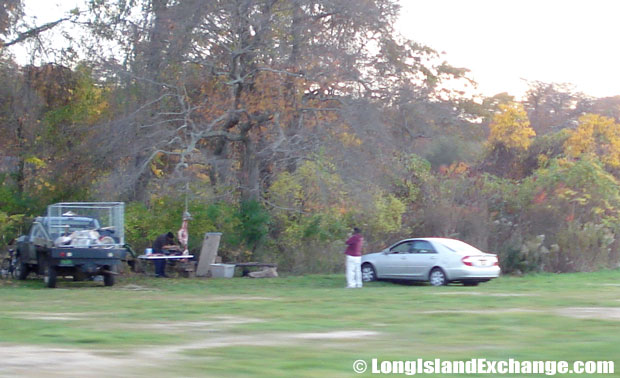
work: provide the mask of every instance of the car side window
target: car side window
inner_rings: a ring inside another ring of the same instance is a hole
[[[29,239],[32,240],[33,235],[35,230],[35,227],[36,223],[34,224],[32,224],[28,232],[28,234],[27,234]]]
[[[426,254],[433,253],[437,253],[429,241],[419,240],[417,241],[413,241],[413,245],[412,245],[414,253]]]
[[[44,246],[48,238],[47,234],[44,228],[40,223],[36,222],[34,222],[30,230],[29,237],[30,242],[31,242],[35,245]]]
[[[404,242],[394,247],[390,250],[390,253],[396,254],[400,254],[411,253],[412,249],[412,243],[410,242]]]
[[[31,228],[30,233],[30,240],[34,240],[36,238],[44,238],[46,237],[44,228],[42,227],[40,223],[34,223]]]

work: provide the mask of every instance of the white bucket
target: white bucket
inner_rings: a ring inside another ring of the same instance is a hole
[[[153,251],[152,248],[146,248],[145,250],[145,254],[148,255],[152,254]]]
[[[211,274],[213,278],[232,278],[234,275],[235,268],[235,264],[210,264],[210,268]]]

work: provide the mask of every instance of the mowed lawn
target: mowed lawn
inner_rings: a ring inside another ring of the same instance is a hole
[[[358,376],[352,370],[353,361],[430,359],[455,360],[482,358],[490,360],[614,360],[618,372],[620,365],[620,270],[591,273],[505,277],[474,287],[455,285],[436,287],[388,282],[373,282],[360,289],[344,289],[344,275],[315,275],[269,279],[158,279],[139,276],[121,277],[113,288],[103,287],[101,283],[60,281],[58,289],[45,289],[41,280],[0,281],[0,376],[127,377],[233,377],[237,376],[326,377],[371,376],[370,371]]]

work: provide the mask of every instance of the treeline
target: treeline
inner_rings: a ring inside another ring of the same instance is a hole
[[[449,66],[433,49],[400,37],[393,28],[399,9],[394,0],[352,2],[345,0],[280,0],[91,2],[86,9],[74,10],[63,19],[82,36],[62,46],[45,45],[45,34],[55,29],[27,28],[20,1],[12,0],[0,19],[0,140],[0,226],[4,244],[21,232],[28,219],[42,213],[48,204],[60,201],[126,201],[126,239],[140,251],[161,232],[178,229],[186,206],[194,218],[189,224],[191,249],[198,249],[204,232],[223,232],[221,252],[225,261],[270,261],[293,273],[337,271],[341,267],[343,240],[353,224],[363,229],[369,253],[406,236],[445,236],[458,238],[499,254],[504,272],[591,270],[618,265],[620,134],[620,98],[592,99],[566,85],[534,82],[521,102],[504,93],[488,98],[473,96],[467,70]],[[33,59],[56,56],[55,62],[18,66],[8,46],[27,39],[30,31]]]

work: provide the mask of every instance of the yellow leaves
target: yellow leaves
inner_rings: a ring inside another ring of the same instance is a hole
[[[361,139],[360,139],[355,135],[347,132],[343,132],[338,135],[338,138],[344,146],[355,147],[360,146],[362,143]]]
[[[277,179],[270,188],[270,192],[271,198],[278,206],[288,208],[298,208],[302,202],[304,197],[303,189],[298,179],[288,172],[284,172],[279,175]]]
[[[47,181],[44,177],[40,176],[37,176],[33,181],[32,183],[32,187],[41,194],[42,191],[52,192],[56,190],[56,185],[54,185],[49,181]]]
[[[151,172],[157,177],[159,178],[163,177],[164,173],[163,170],[160,169],[155,166],[157,165],[151,164],[150,169],[151,167]]]
[[[488,141],[492,144],[502,144],[509,148],[524,150],[528,149],[531,143],[531,138],[535,136],[535,131],[530,127],[530,123],[526,112],[521,104],[512,103],[514,104],[499,104],[501,112],[495,115],[490,125],[490,133]]]
[[[400,231],[402,224],[402,214],[406,211],[406,206],[402,201],[391,194],[387,194],[382,192],[379,192],[374,195],[373,201],[374,213],[372,217],[368,220],[374,230],[381,232],[391,232]]]
[[[47,165],[42,159],[38,158],[35,156],[30,156],[24,160],[25,162],[26,163],[34,165],[37,168],[43,168],[47,166]]]
[[[585,114],[579,118],[579,124],[576,130],[574,130],[564,144],[565,153],[569,156],[575,158],[588,154],[598,155],[603,163],[613,168],[620,168],[620,125],[616,123],[613,119],[595,114]]]
[[[158,153],[152,161],[150,165],[150,169],[153,174],[154,175],[159,178],[163,177],[165,172],[164,172],[163,168],[164,163],[162,161],[163,156],[164,158],[164,154],[160,153]]]
[[[293,173],[286,172],[280,173],[270,188],[270,193],[271,201],[279,207],[287,209],[295,209],[304,212],[314,212],[337,208],[344,205],[342,198],[346,196],[342,189],[343,182],[339,175],[334,172],[334,167],[332,163],[324,160],[319,161],[306,161]]]
[[[546,167],[549,161],[549,157],[545,154],[539,154],[537,157],[538,166],[541,167]]]
[[[211,179],[208,174],[202,173],[203,172],[199,172],[195,174],[195,177],[203,184],[211,184]]]

